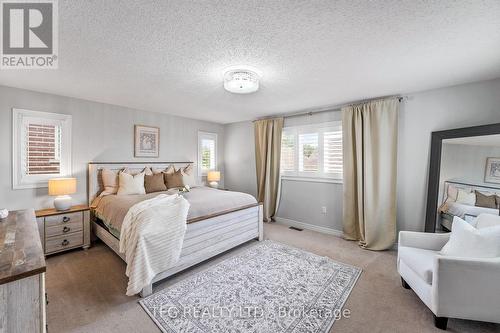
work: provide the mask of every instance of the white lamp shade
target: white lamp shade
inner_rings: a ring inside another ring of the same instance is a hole
[[[210,182],[216,182],[220,181],[220,171],[209,171],[207,174],[207,181]]]
[[[50,179],[48,182],[48,194],[52,196],[56,196],[67,195],[71,194],[76,193],[76,178],[53,178],[55,179]]]

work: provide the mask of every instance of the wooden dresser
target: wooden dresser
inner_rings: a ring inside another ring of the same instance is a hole
[[[46,269],[45,258],[40,239],[34,210],[27,210],[10,212],[9,216],[5,219],[0,220],[0,333],[46,332],[46,307],[45,284],[45,273]]]

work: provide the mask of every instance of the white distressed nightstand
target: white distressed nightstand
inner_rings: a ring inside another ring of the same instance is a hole
[[[58,211],[54,209],[48,209],[35,211],[41,240],[45,255],[48,255],[80,247],[86,249],[90,247],[90,208],[85,205],[72,206],[71,209],[64,211]]]

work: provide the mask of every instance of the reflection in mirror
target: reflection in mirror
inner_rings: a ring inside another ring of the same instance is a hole
[[[443,139],[442,144],[438,204],[438,211],[436,225],[436,232],[447,232],[451,230],[453,218],[457,216],[474,225],[475,220],[479,214],[484,213],[499,215],[500,197],[500,135],[487,135],[450,139]]]

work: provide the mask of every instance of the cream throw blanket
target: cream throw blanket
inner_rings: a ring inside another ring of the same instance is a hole
[[[186,221],[189,208],[189,204],[187,200],[178,194],[172,195],[161,194],[151,199],[140,202],[131,207],[124,218],[121,231],[119,247],[119,251],[125,254],[127,266],[126,271],[129,280],[126,295],[131,296],[137,294],[146,286],[152,283],[153,278],[159,273],[168,269],[179,260],[186,228]]]

